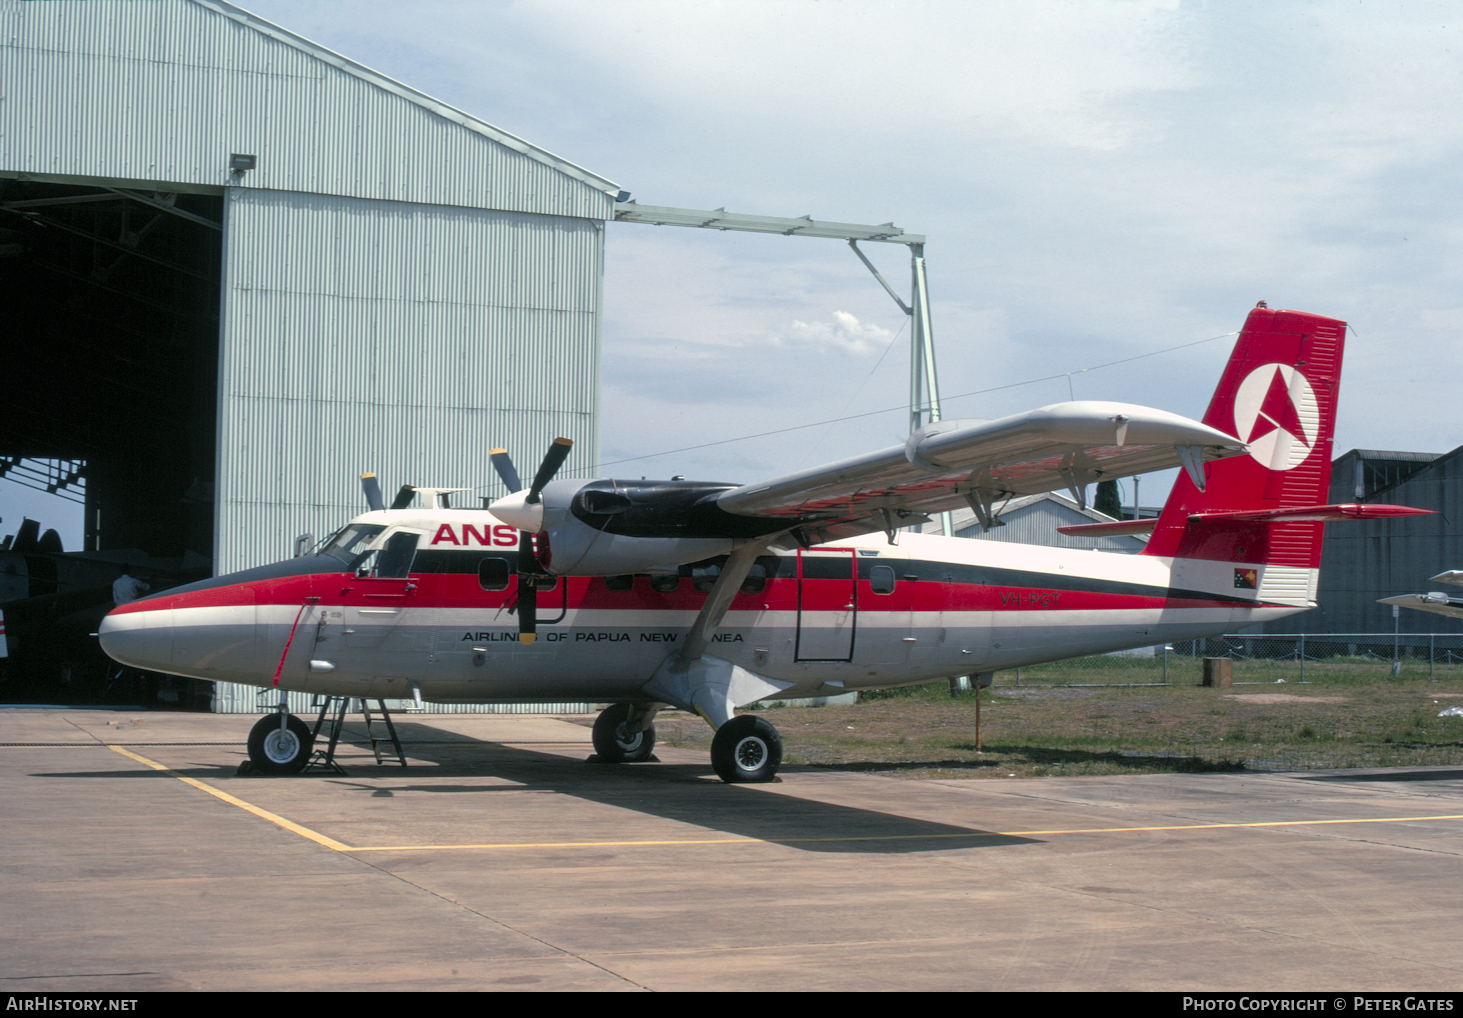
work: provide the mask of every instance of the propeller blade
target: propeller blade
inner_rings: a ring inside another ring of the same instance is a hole
[[[555,439],[534,477],[525,501],[529,504],[539,503],[541,491],[553,478],[565,461],[573,444],[572,440],[560,437]]]
[[[510,493],[514,493],[522,489],[521,481],[508,453],[505,449],[498,448],[490,451],[490,462]]]
[[[380,487],[375,474],[369,472],[361,475],[361,480],[363,491],[368,507],[372,511],[377,511],[385,509]]]
[[[537,603],[537,561],[533,544],[533,535],[521,530],[519,548],[518,594],[516,606],[519,624],[519,641],[523,644],[530,644],[536,641]]]
[[[416,487],[409,485],[403,485],[399,490],[390,507],[391,509],[396,510],[407,508],[412,502],[416,493]]]

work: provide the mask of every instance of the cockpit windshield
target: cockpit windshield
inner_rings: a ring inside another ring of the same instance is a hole
[[[366,556],[368,547],[372,540],[386,529],[383,525],[353,523],[346,526],[336,533],[321,550],[320,554],[332,556],[342,562],[346,571],[353,571]]]

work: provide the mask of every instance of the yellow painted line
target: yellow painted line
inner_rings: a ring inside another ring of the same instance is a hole
[[[493,843],[446,845],[414,845],[357,847],[349,850],[357,852],[431,850],[586,848],[640,846],[703,845],[749,843],[794,843],[962,839],[998,837],[1025,837],[1082,834],[1150,832],[1343,824],[1384,823],[1447,820],[1463,820],[1463,814],[1428,816],[1201,824],[1156,826],[1014,831],[977,831],[948,834],[915,834],[911,835],[778,838],[745,838],[529,843]]]
[[[437,845],[349,846],[245,801],[196,779],[182,775],[165,766],[117,745],[107,745],[109,749],[191,786],[309,840],[338,852],[489,850],[536,850],[558,848],[653,847],[733,844],[777,844],[972,839],[995,837],[1026,837],[1086,834],[1131,833],[1254,828],[1463,820],[1463,814],[1368,818],[1220,823],[1175,825],[1011,831],[981,831],[879,836],[855,836],[768,838],[737,837],[694,839],[486,843]]]
[[[1004,832],[1008,836],[1024,836],[1097,833],[1152,832],[1195,830],[1348,824],[1385,823],[1463,819],[1463,815],[1433,815],[1428,816],[1336,819],[1328,820],[1249,822],[1109,828],[1071,829],[1040,831]]]
[[[256,806],[196,779],[182,775],[163,765],[116,745],[108,745],[107,748],[189,785],[300,836],[336,851],[353,851],[351,847]]]

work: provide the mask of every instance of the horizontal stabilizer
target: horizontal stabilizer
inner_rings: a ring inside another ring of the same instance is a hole
[[[1391,518],[1432,513],[1432,511],[1393,505],[1342,504],[1273,510],[1229,511],[1191,514],[1188,518],[1191,524],[1310,522],[1331,522]],[[1090,537],[1104,537],[1151,534],[1158,520],[1148,519],[1065,526],[1057,528],[1060,533],[1071,536]],[[1463,572],[1443,574],[1432,579],[1463,585]],[[1443,579],[1454,575],[1456,579]]]
[[[1434,511],[1396,505],[1370,504],[1338,504],[1269,510],[1224,511],[1191,514],[1188,518],[1191,523],[1206,524],[1240,523],[1325,522],[1378,519],[1430,514]]]
[[[1146,519],[1119,521],[1058,527],[1057,532],[1071,536],[1096,537],[1142,535],[1151,534],[1157,522],[1156,518]]]

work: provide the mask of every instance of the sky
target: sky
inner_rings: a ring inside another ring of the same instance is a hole
[[[925,236],[944,417],[997,417],[1072,398],[1129,401],[1200,418],[1236,331],[1255,302],[1338,317],[1351,323],[1335,447],[1445,452],[1463,443],[1463,428],[1448,414],[1463,348],[1460,275],[1463,5],[1422,0],[934,0],[413,0],[245,0],[244,8],[614,181],[642,203],[897,226]],[[601,472],[617,477],[670,476],[749,482],[904,441],[910,340],[906,317],[841,241],[611,223],[606,242]],[[896,287],[908,287],[907,249],[870,243],[864,248]],[[1167,490],[1162,476],[1141,489],[1146,504]]]

